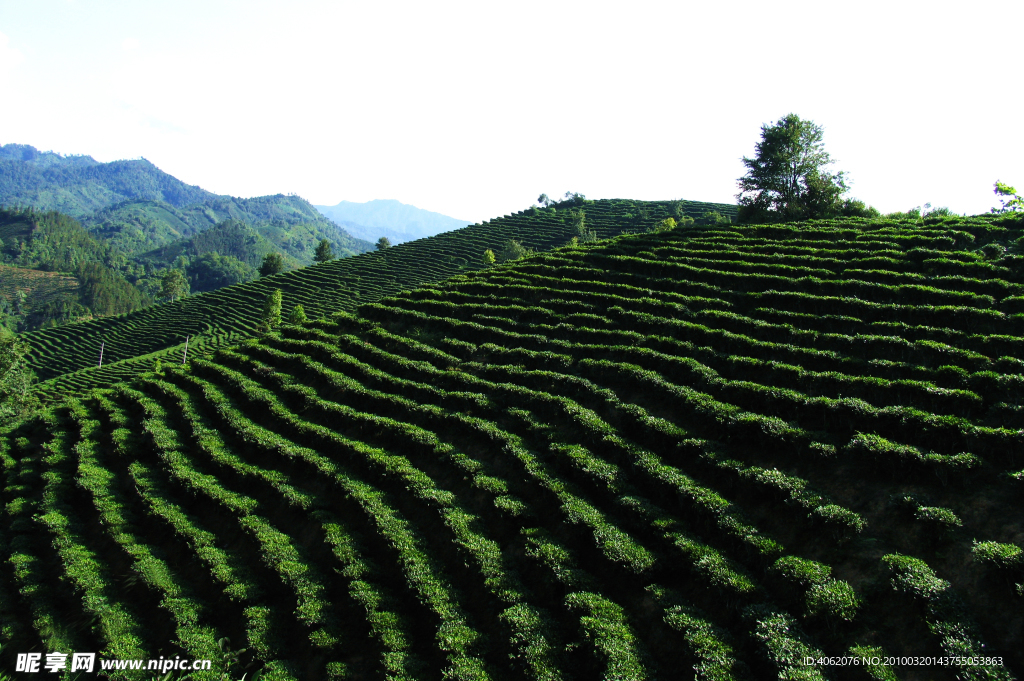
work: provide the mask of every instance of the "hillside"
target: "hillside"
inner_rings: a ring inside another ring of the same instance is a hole
[[[79,319],[121,313],[141,308],[151,302],[134,284],[140,280],[141,268],[134,268],[124,254],[90,234],[75,219],[53,211],[41,212],[30,209],[11,210],[0,208],[0,274],[0,324],[11,330],[20,331],[50,327]]]
[[[286,314],[299,303],[312,318],[340,310],[354,310],[359,304],[426,283],[439,282],[452,275],[480,268],[484,249],[499,251],[508,239],[517,239],[530,249],[545,250],[561,246],[574,234],[567,210],[550,209],[526,211],[434,237],[270,277],[167,303],[126,315],[23,335],[30,348],[30,362],[43,384],[39,387],[43,395],[55,397],[109,384],[151,369],[161,352],[180,357],[186,339],[190,337],[193,351],[254,336],[266,296],[275,288],[282,289]],[[601,238],[647,227],[675,211],[675,202],[608,201],[589,202],[584,206],[588,224]],[[683,210],[697,217],[710,208],[735,213],[735,206],[682,201]],[[104,366],[97,367],[101,343],[105,347]]]
[[[222,635],[269,679],[379,678],[542,679],[1013,679],[1024,671],[1024,505],[1024,268],[1019,254],[1024,221],[985,216],[912,222],[849,220],[790,225],[686,228],[559,250],[386,297],[210,355],[77,402],[63,403],[1,438],[4,509],[0,527],[0,620],[5,657],[18,650],[97,650],[107,658],[216,657]],[[911,658],[897,665],[830,667],[802,663],[825,655]],[[920,656],[950,656],[944,664],[916,665]],[[474,249],[489,243],[476,225]],[[336,263],[305,270],[327,274]]]
[[[357,238],[375,243],[380,237],[386,237],[393,245],[431,236],[444,232],[458,229],[468,226],[468,222],[405,204],[395,200],[373,200],[363,203],[343,201],[334,206],[314,205],[315,208]]]
[[[0,325],[8,327],[17,327],[17,323],[11,323],[11,318],[36,315],[64,320],[87,316],[89,312],[79,306],[79,295],[80,283],[77,278],[56,272],[47,272],[35,269],[15,267],[0,264]]]

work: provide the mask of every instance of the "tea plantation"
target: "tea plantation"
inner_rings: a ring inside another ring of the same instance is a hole
[[[499,251],[509,238],[520,241],[525,247],[541,251],[564,245],[575,234],[568,209],[550,208],[523,212],[391,248],[271,276],[129,313],[22,335],[30,347],[29,361],[41,382],[38,392],[48,400],[125,380],[152,369],[158,359],[181,362],[187,339],[190,351],[203,351],[256,335],[265,299],[273,289],[282,289],[285,314],[299,303],[311,318],[341,310],[353,311],[357,305],[426,283],[437,282],[458,273],[480,268],[484,249]],[[676,202],[643,202],[604,200],[585,203],[586,226],[602,238],[633,231],[642,231],[676,211]],[[736,206],[680,201],[684,214],[697,218],[710,209],[734,217]]]
[[[102,336],[119,359],[150,351],[176,334],[199,333],[226,343],[192,362],[54,406],[0,438],[4,508],[0,528],[0,626],[5,669],[16,651],[98,651],[109,658],[223,658],[218,641],[245,649],[230,679],[262,667],[262,679],[1015,679],[1024,669],[1024,258],[1016,254],[1024,222],[991,216],[897,223],[857,220],[762,226],[690,228],[612,239],[449,278],[456,261],[497,245],[486,225],[473,228],[471,246],[435,238],[195,298],[151,318],[141,314],[87,327],[78,338],[34,335],[38,359],[67,372],[88,363]],[[271,286],[323,318],[228,347],[226,341],[253,328],[254,306]],[[551,231],[519,234],[535,248],[567,238],[552,216]],[[413,274],[417,250],[429,242],[436,250],[424,275]],[[871,664],[804,664],[805,658],[844,657]]]

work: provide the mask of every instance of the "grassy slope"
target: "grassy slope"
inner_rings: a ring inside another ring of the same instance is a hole
[[[127,378],[150,369],[161,351],[180,358],[186,337],[191,337],[190,346],[197,351],[254,335],[265,298],[275,287],[283,290],[285,314],[300,303],[311,318],[339,310],[353,310],[359,304],[421,284],[440,281],[455,274],[478,268],[484,248],[499,250],[506,239],[518,239],[531,249],[544,250],[563,245],[573,233],[564,210],[550,210],[531,215],[522,213],[391,248],[384,253],[373,252],[214,291],[126,315],[24,335],[31,348],[30,362],[44,384],[39,388],[44,396],[57,397]],[[588,223],[604,238],[636,227],[635,218],[625,217],[635,211],[633,202],[598,201],[586,205]],[[662,219],[672,207],[669,202],[639,202],[650,207],[649,223]],[[695,217],[712,207],[727,214],[736,207],[691,202],[687,208]],[[101,342],[104,346],[104,367],[97,367]]]
[[[676,232],[619,239],[587,249],[564,250],[364,304],[351,315],[294,327],[75,405],[62,406],[2,439],[5,513],[0,525],[0,623],[5,649],[56,648],[163,651],[170,641],[194,658],[225,634],[275,671],[271,678],[437,678],[440,671],[463,678],[670,678],[695,667],[703,678],[869,678],[865,668],[802,668],[804,655],[843,655],[858,645],[888,655],[999,655],[1004,666],[900,666],[902,679],[1008,679],[1023,668],[1020,557],[999,568],[972,558],[972,540],[1024,544],[1024,515],[1019,500],[1024,454],[1024,321],[1012,299],[1024,289],[1019,260],[985,261],[973,250],[982,243],[1020,238],[1022,224],[974,219],[925,225],[848,222]]]

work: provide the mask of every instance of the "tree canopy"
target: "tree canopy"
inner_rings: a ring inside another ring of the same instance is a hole
[[[259,269],[260,276],[267,276],[279,273],[284,270],[284,259],[280,253],[267,253]]]
[[[215,252],[208,252],[201,255],[191,261],[186,268],[191,291],[196,292],[211,291],[227,286],[252,280],[256,273],[253,268],[236,258],[228,255],[221,255]]]
[[[0,329],[0,423],[6,423],[14,418],[24,414],[25,410],[30,406],[32,399],[29,392],[34,379],[33,373],[29,367],[25,357],[28,347],[21,339],[5,329]]]
[[[271,293],[267,295],[260,321],[259,329],[263,332],[267,332],[281,324],[282,310],[282,293],[280,289],[274,289]]]
[[[185,295],[188,295],[190,291],[190,286],[185,274],[181,269],[173,268],[166,270],[162,280],[161,295],[168,298],[172,301]]]
[[[325,238],[319,241],[319,243],[315,250],[313,258],[315,262],[320,263],[326,262],[335,258],[329,241]]]
[[[768,222],[816,219],[841,215],[860,215],[877,214],[860,202],[841,199],[848,189],[843,171],[833,173],[827,169],[832,163],[829,153],[824,150],[822,127],[791,113],[775,123],[763,125],[761,141],[757,144],[755,158],[742,158],[748,172],[737,181],[741,192],[736,196],[740,205],[739,216],[741,222]]]
[[[386,236],[381,236],[376,243],[376,250],[385,250],[391,246],[390,240]]]
[[[1024,210],[1024,198],[1017,194],[1017,190],[1013,187],[999,181],[994,184],[994,192],[999,198],[1001,205],[999,208],[993,208],[991,212],[996,213],[1014,212]]]

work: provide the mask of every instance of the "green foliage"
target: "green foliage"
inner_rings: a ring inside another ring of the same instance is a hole
[[[581,208],[574,208],[569,210],[569,221],[578,243],[592,243],[597,241],[597,235],[596,231],[589,229],[586,223],[586,216],[585,211]]]
[[[995,243],[988,243],[980,249],[986,260],[998,260],[1002,258],[1006,251],[1006,247],[1001,244]]]
[[[671,217],[668,217],[650,227],[647,231],[654,233],[669,231],[676,228],[677,222],[675,218]],[[693,222],[692,218],[689,218],[691,224]]]
[[[998,181],[994,185],[994,192],[999,199],[1001,204],[1000,208],[992,208],[990,212],[999,213],[1015,212],[1024,210],[1024,198],[1017,194],[1017,190],[1013,187]]]
[[[377,251],[382,251],[386,249],[391,247],[390,240],[386,237],[381,236],[378,240],[375,246]]]
[[[481,260],[483,267],[489,267],[495,264],[496,259],[493,249],[485,249],[482,256]]]
[[[154,631],[174,646],[213,647],[229,631],[268,678],[641,678],[652,675],[703,679],[822,678],[836,670],[803,663],[806,657],[876,649],[856,646],[881,631],[895,651],[930,649],[953,657],[1006,649],[1007,667],[963,666],[949,672],[966,678],[1008,678],[1019,659],[996,628],[984,642],[970,614],[983,603],[988,623],[1013,618],[1020,550],[980,547],[974,554],[1005,556],[1002,580],[955,574],[978,590],[964,600],[920,558],[886,555],[882,579],[871,564],[896,531],[901,547],[923,556],[929,547],[919,525],[956,516],[924,500],[933,497],[971,514],[971,526],[1009,527],[1020,515],[1000,471],[1020,471],[1023,329],[1010,299],[1024,294],[1024,280],[975,251],[980,244],[1014,242],[1022,231],[1005,217],[952,218],[912,228],[879,219],[680,230],[608,239],[585,249],[558,249],[485,271],[467,271],[485,249],[515,238],[524,248],[551,249],[572,236],[568,210],[516,214],[464,232],[282,274],[112,320],[30,336],[34,352],[60,367],[64,354],[96,355],[92,339],[104,338],[114,361],[155,338],[170,344],[193,332],[189,368],[179,368],[181,346],[123,362],[164,363],[163,373],[48,410],[0,436],[5,511],[0,519],[0,635],[53,649],[75,649],[75,636],[148,645]],[[673,203],[587,202],[586,225],[604,238],[671,218]],[[274,288],[316,319],[245,342]],[[65,393],[81,389],[87,368],[53,381]],[[949,556],[962,555],[969,536],[949,534]],[[892,671],[878,665],[848,672],[888,679]],[[695,217],[716,207],[685,204]]]
[[[308,320],[303,307],[301,304],[296,304],[293,308],[288,318],[288,323],[293,324],[303,324],[308,321]]]
[[[818,616],[830,619],[849,621],[853,620],[860,607],[861,603],[853,589],[848,583],[830,577],[831,568],[826,565],[794,556],[786,556],[774,562],[770,571],[803,588],[805,613],[809,616]]]
[[[330,243],[327,239],[321,239],[314,253],[313,261],[320,263],[327,262],[335,258]]]
[[[182,270],[175,268],[169,268],[163,275],[161,287],[161,295],[173,302],[173,301],[189,294],[190,290],[188,279]]]
[[[848,190],[843,172],[831,173],[825,168],[832,163],[830,157],[823,147],[823,128],[794,114],[789,114],[773,124],[762,125],[762,138],[756,147],[756,157],[742,159],[748,172],[738,180],[740,192],[737,196],[740,207],[740,223],[771,222],[824,218],[839,215],[843,205],[841,196]]]
[[[940,507],[935,507],[919,506],[916,510],[914,515],[915,519],[927,525],[935,531],[942,532],[946,532],[958,527],[962,526],[962,522],[958,516],[948,509]]]
[[[227,255],[220,255],[215,252],[207,252],[191,260],[186,269],[190,291],[195,293],[214,290],[240,283],[248,282],[256,278],[256,271],[250,266],[234,257]]]
[[[766,605],[752,606],[744,611],[744,617],[754,624],[754,638],[762,647],[767,657],[778,672],[778,679],[809,681],[822,681],[826,678],[816,666],[808,666],[803,663],[806,658],[816,658],[822,655],[821,651],[811,646],[795,620],[786,613],[775,610]]]
[[[284,270],[284,260],[282,255],[278,253],[268,253],[264,258],[259,269],[259,276],[263,277],[279,273]]]
[[[79,295],[81,302],[96,314],[105,316],[130,312],[147,306],[151,301],[136,288],[113,271],[100,263],[84,263],[77,268],[76,275],[80,283]],[[184,291],[187,293],[187,283]]]
[[[0,330],[0,424],[8,423],[14,419],[22,417],[34,405],[30,390],[34,379],[34,375],[26,359],[29,349],[21,339],[5,330]]]
[[[881,217],[881,213],[876,208],[869,206],[859,199],[844,199],[838,211],[838,216],[849,217],[860,217],[872,219]]]
[[[807,592],[806,601],[806,609],[808,614],[814,616],[822,616],[851,622],[860,608],[861,603],[852,587],[845,581],[831,579],[824,582],[812,585]]]
[[[976,562],[1000,569],[1019,569],[1024,567],[1024,550],[1013,544],[1002,543],[991,541],[980,542],[975,540],[972,547],[973,558]]]
[[[534,251],[522,245],[518,240],[511,239],[506,241],[497,257],[498,262],[503,263],[522,259],[530,256]]]
[[[731,220],[717,211],[708,211],[697,219],[696,224],[703,224],[714,225],[717,224],[728,224],[733,221]]]
[[[265,332],[277,327],[281,324],[282,312],[282,293],[280,289],[275,289],[266,297],[263,310],[260,320],[260,329]]]
[[[930,218],[951,217],[953,214],[948,207],[939,207],[933,208],[931,203],[926,203],[922,206],[917,206],[904,212],[894,212],[885,215],[885,218],[891,220],[910,220],[917,221],[923,224],[923,219]]]

